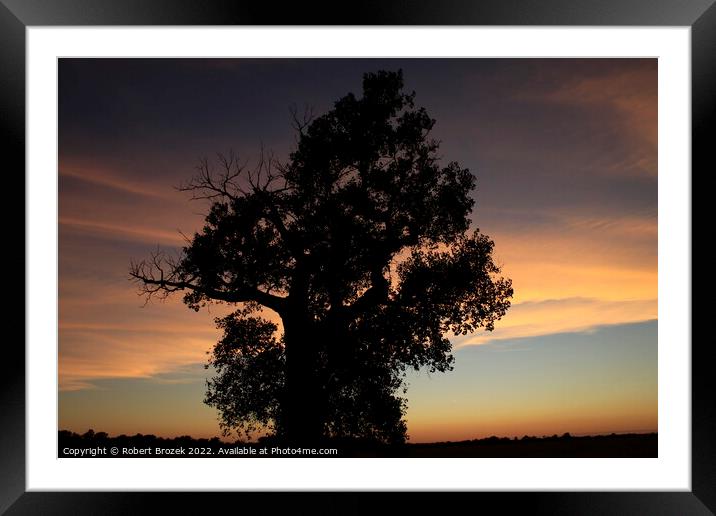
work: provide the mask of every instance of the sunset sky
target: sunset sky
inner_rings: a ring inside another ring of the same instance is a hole
[[[481,437],[645,431],[657,430],[657,61],[653,59],[174,59],[60,59],[59,70],[59,428],[82,432],[89,428],[110,433],[210,436],[220,435],[215,410],[203,404],[207,355],[219,335],[212,321],[226,309],[192,312],[177,298],[145,305],[128,277],[128,264],[158,249],[173,249],[200,227],[207,204],[173,188],[191,178],[199,159],[232,150],[247,160],[256,159],[261,144],[284,158],[295,143],[288,107],[310,105],[319,115],[349,91],[359,94],[363,72],[403,68],[406,87],[437,121],[433,134],[442,141],[441,155],[470,169],[478,177],[473,224],[495,240],[495,257],[515,287],[513,306],[494,331],[455,338],[455,370],[445,374],[409,373],[407,423],[411,442],[457,440]]]

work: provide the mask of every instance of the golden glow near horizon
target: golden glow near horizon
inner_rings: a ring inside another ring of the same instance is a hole
[[[479,179],[474,224],[495,241],[495,258],[516,289],[512,307],[492,332],[455,337],[456,371],[442,375],[410,377],[408,425],[412,441],[461,440],[480,436],[656,430],[657,207],[656,202],[656,64],[650,60],[601,60],[591,68],[579,60],[519,60],[479,64],[491,71],[480,74],[464,72],[464,81],[436,89],[418,60],[404,65],[409,80],[413,66],[418,101],[427,99],[429,111],[437,120],[445,156],[473,169]],[[171,188],[190,177],[195,157],[223,150],[244,132],[229,125],[194,133],[193,124],[179,130],[154,115],[152,103],[145,111],[116,112],[99,121],[93,106],[60,116],[59,205],[59,351],[60,427],[80,432],[90,428],[111,433],[210,436],[219,435],[215,412],[203,404],[206,357],[220,334],[212,321],[232,308],[222,305],[196,313],[183,306],[180,296],[144,305],[127,275],[129,263],[156,249],[178,250],[184,237],[201,227],[206,206]],[[92,79],[112,98],[114,85],[106,86],[93,68],[98,63],[77,65],[77,75],[87,67],[82,88]],[[187,114],[202,120],[211,98],[188,101]],[[157,98],[149,80],[147,87],[121,85],[137,99]],[[286,119],[276,114],[274,146],[286,146]],[[251,92],[234,107],[250,113]],[[251,139],[257,118],[249,118],[245,132]],[[457,109],[444,100],[455,97],[465,108]],[[168,75],[187,71],[166,64]],[[320,98],[337,96],[327,85]],[[268,63],[255,74],[273,74]],[[167,105],[165,115],[175,113],[175,105]],[[61,86],[61,96],[76,94]],[[229,74],[232,69],[216,70],[211,74]]]

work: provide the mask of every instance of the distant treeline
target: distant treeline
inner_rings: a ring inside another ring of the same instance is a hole
[[[60,430],[58,435],[60,444],[73,445],[71,444],[85,445],[90,443],[94,445],[101,444],[119,444],[146,445],[150,446],[157,445],[180,445],[203,446],[237,444],[245,444],[238,440],[233,442],[226,442],[217,437],[209,438],[194,438],[187,435],[170,438],[161,437],[151,434],[144,434],[138,433],[134,435],[128,435],[122,434],[114,437],[110,436],[105,432],[99,432],[89,429],[86,433],[80,434],[66,430]]]
[[[106,433],[89,430],[83,434],[60,429],[58,436],[58,457],[265,457],[269,456],[322,457],[328,456],[341,457],[658,457],[658,437],[657,433],[639,434],[616,434],[589,436],[573,436],[569,434],[546,436],[501,437],[493,436],[480,439],[426,443],[414,443],[397,446],[390,446],[364,441],[333,441],[325,443],[322,448],[291,448],[283,446],[270,437],[264,437],[255,442],[250,443],[239,440],[227,442],[216,437],[195,439],[190,436],[167,438],[143,434],[110,436]]]
[[[511,438],[509,437],[501,437],[493,436],[477,439],[458,441],[443,441],[431,443],[413,443],[414,446],[434,446],[455,445],[476,444],[502,444],[513,443],[516,441],[526,441],[524,442],[539,441],[545,442],[569,439],[586,440],[594,440],[620,438],[628,438],[632,437],[643,438],[647,436],[657,437],[657,433],[618,433],[592,435],[573,436],[568,432],[561,435],[555,434],[548,436],[535,436],[525,435],[520,438],[516,436]]]

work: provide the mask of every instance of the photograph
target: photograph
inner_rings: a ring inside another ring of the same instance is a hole
[[[57,58],[58,154],[58,247],[57,456],[63,458],[482,458],[658,458],[658,58]]]

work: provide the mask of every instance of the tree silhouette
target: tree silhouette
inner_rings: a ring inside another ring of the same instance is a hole
[[[250,432],[263,426],[287,442],[306,443],[329,437],[364,438],[393,443],[405,441],[403,382],[406,369],[451,370],[453,359],[448,333],[463,334],[482,328],[490,331],[508,309],[513,288],[492,259],[493,242],[477,230],[469,231],[475,177],[456,163],[441,164],[438,142],[429,136],[436,121],[414,103],[415,93],[404,93],[402,71],[364,74],[362,97],[349,93],[321,117],[292,115],[298,144],[285,163],[262,151],[255,168],[239,162],[235,155],[219,156],[217,164],[202,160],[195,178],[181,189],[212,202],[202,230],[190,238],[177,259],[158,252],[129,268],[147,298],[184,290],[184,302],[195,310],[214,302],[236,304],[238,310],[216,322],[224,332],[209,361],[217,373],[209,383],[205,402],[219,409],[222,427]],[[263,307],[279,315],[282,328],[261,316]]]

